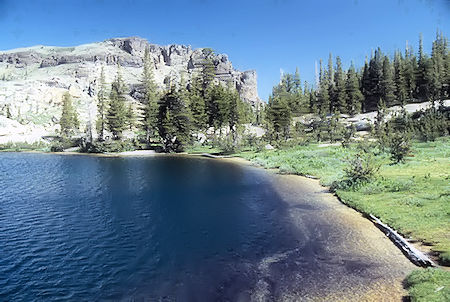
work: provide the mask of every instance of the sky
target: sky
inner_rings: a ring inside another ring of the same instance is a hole
[[[260,97],[266,101],[273,87],[279,82],[280,70],[293,73],[298,66],[302,81],[315,82],[315,62],[322,58],[327,63],[329,53],[340,56],[346,69],[352,60],[357,67],[363,66],[366,55],[370,55],[372,49],[379,47],[385,52],[391,54],[397,49],[404,49],[407,40],[417,51],[419,33],[423,34],[425,50],[430,52],[432,42],[438,29],[448,36],[450,31],[450,0],[352,0],[328,1],[316,0],[306,1],[284,0],[225,0],[221,1],[201,0],[140,1],[136,0],[0,0],[0,50],[5,50],[36,45],[71,46],[100,41],[116,37],[138,36],[156,44],[186,44],[194,47],[210,47],[218,53],[226,53],[237,70],[256,70],[258,75],[258,89]]]

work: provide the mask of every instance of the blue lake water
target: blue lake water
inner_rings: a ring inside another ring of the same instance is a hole
[[[261,260],[271,255],[295,248],[303,237],[286,221],[285,204],[273,189],[269,175],[261,170],[206,159],[168,156],[149,158],[115,158],[24,153],[2,153],[0,157],[0,301],[68,300],[83,301],[114,300],[210,301],[215,300],[248,300],[258,281],[258,270],[261,266]]]

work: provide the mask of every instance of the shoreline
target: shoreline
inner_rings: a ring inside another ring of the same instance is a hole
[[[334,192],[330,191],[330,188],[321,184],[319,178],[315,176],[286,173],[280,173],[279,169],[269,169],[241,157],[231,157],[229,158],[217,158],[220,159],[225,159],[231,162],[236,163],[244,164],[262,169],[269,172],[279,175],[286,175],[299,178],[304,181],[309,180],[313,181],[328,193],[334,196],[338,202],[346,207],[359,213],[365,219],[370,222],[378,229],[401,251],[408,260],[419,268],[427,266],[419,265],[413,260],[405,254],[404,250],[401,246],[397,246],[395,241],[379,227],[379,224],[375,220],[371,218],[372,214],[367,212],[364,212],[346,203]],[[431,247],[424,242],[417,239],[410,238],[409,240],[404,237],[405,236],[384,222],[382,223],[392,229],[402,240],[407,242],[425,256],[426,256],[431,263],[430,267],[437,267],[445,270],[450,271],[450,267],[446,266],[440,265],[438,256],[434,255],[431,249]]]
[[[75,156],[87,156],[111,158],[142,158],[168,156],[194,157],[215,160],[254,167],[278,175],[286,175],[296,177],[304,181],[307,180],[314,180],[320,188],[325,189],[327,193],[332,194],[340,204],[361,214],[365,219],[369,221],[383,233],[386,237],[390,239],[393,245],[396,245],[395,241],[387,235],[371,217],[371,213],[364,212],[346,203],[335,193],[330,191],[328,187],[320,184],[320,178],[315,176],[294,174],[290,173],[280,173],[279,169],[272,169],[266,168],[242,157],[230,155],[231,156],[217,156],[207,153],[189,153],[185,152],[177,153],[158,153],[153,150],[139,150],[110,153],[86,153],[74,151],[67,151],[57,152],[34,150],[29,150],[11,151],[0,151],[7,153],[28,153],[49,154]],[[450,267],[440,265],[438,257],[432,253],[430,246],[418,239],[411,239],[407,240],[404,235],[393,229],[397,233],[399,234],[400,238],[408,243],[431,260],[432,266],[441,268],[450,271]],[[418,267],[421,267],[406,255],[402,247],[398,246],[396,247],[405,254],[403,255]]]

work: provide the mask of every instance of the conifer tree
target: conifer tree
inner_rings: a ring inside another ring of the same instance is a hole
[[[178,152],[183,150],[190,141],[190,123],[186,105],[180,96],[179,91],[176,90],[174,84],[170,83],[167,93],[159,100],[158,117],[158,129],[159,135],[162,141],[165,152]]]
[[[344,73],[342,69],[342,65],[341,60],[339,56],[337,56],[336,59],[336,69],[334,77],[334,87],[335,85],[334,94],[334,108],[333,110],[340,113],[347,113],[347,101],[346,92],[345,77]]]
[[[76,111],[73,106],[71,96],[69,92],[65,92],[63,96],[62,105],[62,112],[60,120],[61,134],[64,136],[68,137],[73,134],[75,130],[78,130],[79,126],[78,116]]]
[[[394,77],[391,63],[390,63],[389,59],[386,55],[383,60],[382,71],[382,77],[380,85],[381,85],[381,98],[386,101],[385,102],[387,106],[392,106],[394,105],[395,95],[395,88]]]
[[[315,114],[319,114],[319,111],[317,97],[317,92],[312,87],[309,94],[309,108],[311,112]]]
[[[220,136],[222,133],[222,129],[226,125],[229,112],[230,95],[228,94],[226,90],[221,84],[216,84],[218,85],[213,85],[209,88],[208,109],[209,125],[213,127],[215,131],[219,129]]]
[[[347,112],[352,115],[361,112],[361,105],[363,101],[363,96],[360,90],[358,78],[354,66],[353,61],[347,73],[346,86],[346,90]]]
[[[417,96],[416,89],[417,60],[411,47],[407,46],[405,50],[405,54],[403,66],[404,66],[403,72],[404,74],[406,86],[407,100],[412,100]]]
[[[192,128],[198,131],[203,130],[207,128],[208,121],[208,117],[206,111],[206,107],[205,100],[202,95],[202,81],[200,77],[194,76],[191,81],[189,96],[189,104],[191,115],[191,120]]]
[[[274,139],[277,141],[282,138],[287,139],[289,136],[291,121],[291,112],[288,104],[286,100],[282,98],[278,97],[273,97],[271,94],[267,107],[267,111],[266,116],[270,124],[272,130],[274,134]]]
[[[319,86],[317,94],[317,100],[318,106],[317,104],[318,113],[321,115],[325,115],[330,112],[330,107],[329,86],[329,77],[325,71],[323,69],[322,64],[322,60],[320,60],[320,67]]]
[[[149,50],[150,49],[146,48],[144,54],[144,62],[142,78],[142,82],[144,89],[144,101],[145,105],[144,110],[144,114],[143,127],[146,132],[146,140],[149,144],[151,140],[157,137],[158,133],[158,128],[157,124],[158,120],[158,105],[159,95],[156,84],[153,77],[153,63],[151,59]]]
[[[98,133],[98,139],[101,141],[105,140],[104,139],[104,135],[106,127],[106,107],[107,103],[106,98],[106,83],[104,71],[104,67],[102,65],[101,69],[99,81],[99,90],[97,96],[98,101],[97,108],[98,115],[96,124]]]
[[[122,78],[120,69],[120,65],[118,64],[117,74],[115,79],[111,86],[111,91],[109,101],[109,105],[107,119],[107,123],[109,130],[113,135],[113,139],[117,140],[121,138],[122,132],[126,129],[127,125],[127,112],[125,95],[126,93],[126,88]]]
[[[208,89],[213,82],[216,74],[216,70],[215,65],[213,61],[214,52],[213,50],[209,48],[205,48],[202,52],[203,52],[204,58],[201,63],[202,86],[203,97],[206,98],[207,96]]]
[[[445,86],[450,84],[450,82],[446,80],[446,73],[450,73],[450,71],[446,69],[446,56],[448,57],[447,41],[443,37],[442,33],[437,33],[435,42],[433,40],[432,49],[431,61],[432,65],[432,73],[430,76],[431,83],[430,88],[430,94],[433,101],[442,99],[446,97]]]
[[[126,111],[126,122],[129,128],[129,130],[133,130],[134,126],[136,125],[137,119],[135,111],[131,102],[129,102]]]
[[[366,110],[365,104],[366,102],[364,101],[370,97],[370,85],[369,66],[367,59],[368,58],[366,58],[362,73],[361,80],[361,91],[364,97],[363,99],[362,106],[362,111],[365,112]]]
[[[337,106],[335,102],[336,98],[336,93],[335,88],[336,90],[334,78],[334,69],[332,55],[330,52],[328,62],[328,70],[326,74],[327,76],[328,93],[329,103],[329,108],[325,111],[331,113],[332,113]]]
[[[442,32],[440,35],[441,46],[441,50],[443,58],[443,63],[442,86],[442,98],[449,98],[450,96],[450,51],[448,47],[448,40],[445,36],[444,38]]]
[[[394,73],[395,91],[395,95],[398,103],[403,106],[406,102],[407,98],[407,87],[405,78],[404,73],[404,61],[400,52],[396,51],[394,58]]]
[[[238,130],[237,128],[242,119],[243,115],[243,104],[238,92],[230,86],[228,88],[229,99],[228,122],[229,127],[232,135],[233,145],[235,146],[237,142],[237,134]]]
[[[421,33],[419,40],[419,56],[416,74],[416,78],[417,96],[419,99],[426,100],[431,100],[431,86],[433,69],[432,62],[424,52],[423,47],[423,39]]]
[[[364,107],[366,111],[376,109],[378,101],[382,94],[381,88],[382,72],[383,56],[379,47],[375,52],[375,55],[371,59],[369,63],[368,73],[367,94],[365,99],[365,103]]]

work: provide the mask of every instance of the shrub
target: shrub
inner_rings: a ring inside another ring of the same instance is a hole
[[[360,152],[352,157],[346,160],[347,165],[344,169],[345,176],[342,180],[333,182],[331,190],[356,188],[370,181],[374,178],[380,167],[380,166],[375,160],[373,155],[369,153],[364,152]]]
[[[392,137],[389,142],[389,148],[391,156],[392,161],[395,163],[403,162],[406,156],[410,153],[411,145],[410,139],[408,135],[405,133],[397,133],[392,136]]]
[[[75,147],[79,145],[79,140],[77,139],[73,139],[63,136],[53,142],[50,147],[50,151],[53,152],[63,152],[65,148],[66,149],[73,147]]]
[[[243,148],[247,148],[254,151],[259,152],[263,150],[264,150],[264,145],[265,145],[262,139],[257,137],[253,134],[247,134],[243,136],[241,143],[241,147]]]
[[[372,179],[378,171],[380,167],[375,161],[373,156],[369,153],[357,153],[355,156],[347,160],[348,166],[344,170],[345,176],[353,182],[355,183],[360,182],[366,182]]]
[[[212,142],[213,147],[216,147],[223,151],[222,152],[222,153],[229,154],[236,152],[238,148],[238,146],[234,143],[232,138],[230,137],[232,136],[226,136],[224,137],[215,137],[213,141]]]
[[[80,152],[87,153],[99,153],[118,152],[131,151],[136,150],[136,146],[133,141],[129,140],[111,140],[113,141],[91,142],[87,142],[83,143],[80,147]]]

